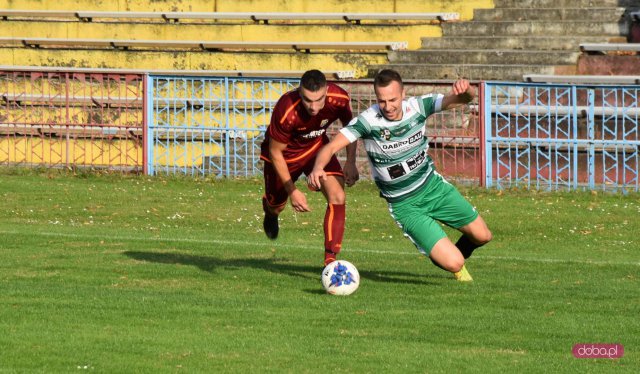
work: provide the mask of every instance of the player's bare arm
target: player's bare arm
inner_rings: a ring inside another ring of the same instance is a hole
[[[452,109],[461,106],[470,102],[475,98],[475,89],[470,85],[469,81],[464,79],[460,79],[455,82],[452,86],[451,92],[443,98],[442,105],[442,110]]]
[[[353,186],[359,179],[359,172],[356,165],[357,142],[354,142],[346,146],[347,159],[343,167],[345,178],[345,184],[349,187]]]
[[[270,158],[276,171],[284,186],[289,196],[293,209],[298,212],[309,212],[310,210],[309,206],[308,206],[305,194],[297,189],[290,175],[283,153],[284,150],[287,146],[287,144],[276,141],[274,139],[270,139],[269,148]]]
[[[352,143],[342,133],[338,133],[332,140],[321,149],[316,157],[316,159],[313,170],[308,177],[309,184],[312,188],[317,189],[321,188],[322,182],[327,177],[324,169],[331,159],[334,154],[351,144],[357,144],[356,142]]]

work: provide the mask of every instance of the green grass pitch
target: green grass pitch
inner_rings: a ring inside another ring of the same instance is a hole
[[[488,190],[467,187],[461,190],[478,209],[494,233],[494,240],[470,259],[467,266],[475,282],[461,284],[420,255],[392,221],[372,182],[362,181],[347,190],[347,224],[341,257],[357,265],[362,281],[357,293],[344,298],[325,294],[321,286],[324,202],[320,193],[307,193],[314,212],[295,215],[289,206],[282,215],[280,239],[271,242],[262,234],[261,181],[172,178],[0,169],[0,372],[51,372],[157,373],[161,372],[422,373],[636,372],[640,366],[639,345],[640,203],[638,195]],[[577,343],[622,343],[625,355],[618,359],[577,359],[571,353]],[[447,229],[454,241],[459,233]]]

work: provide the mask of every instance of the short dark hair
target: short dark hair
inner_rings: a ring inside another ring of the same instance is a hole
[[[374,87],[384,87],[388,86],[391,82],[395,81],[399,83],[401,88],[403,86],[403,82],[401,77],[399,73],[392,69],[384,69],[379,71],[376,75],[374,79]]]
[[[310,91],[315,92],[319,90],[327,85],[327,81],[325,75],[320,71],[316,69],[312,69],[314,70],[309,70],[304,73],[301,78],[300,82],[300,86]]]

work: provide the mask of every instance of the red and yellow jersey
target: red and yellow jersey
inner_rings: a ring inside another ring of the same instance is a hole
[[[329,141],[325,130],[338,118],[345,127],[353,117],[350,105],[350,99],[346,91],[333,83],[327,83],[327,94],[324,108],[315,116],[309,115],[301,102],[301,98],[297,89],[285,93],[278,101],[275,106],[261,148],[261,159],[269,160],[269,144],[270,138],[288,145],[283,153],[284,157],[288,162],[296,160],[318,151],[322,145]]]

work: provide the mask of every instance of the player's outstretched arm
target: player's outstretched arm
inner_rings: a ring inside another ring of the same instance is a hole
[[[353,142],[346,146],[347,159],[345,163],[343,168],[345,177],[345,184],[349,187],[353,186],[359,179],[359,172],[356,165],[357,142]]]
[[[269,145],[269,151],[271,160],[278,176],[281,180],[289,196],[293,209],[298,212],[309,212],[310,209],[307,203],[306,196],[300,191],[296,187],[291,177],[285,160],[283,154],[284,150],[288,145],[271,139]]]
[[[332,140],[321,149],[316,157],[316,160],[312,171],[308,177],[308,184],[315,189],[320,189],[322,182],[326,177],[324,169],[331,159],[333,155],[350,144],[350,141],[342,133],[338,133]]]
[[[452,109],[461,106],[470,102],[474,99],[476,94],[474,88],[470,84],[468,80],[464,79],[458,79],[452,86],[451,92],[444,97],[442,103],[442,109],[445,110]]]

